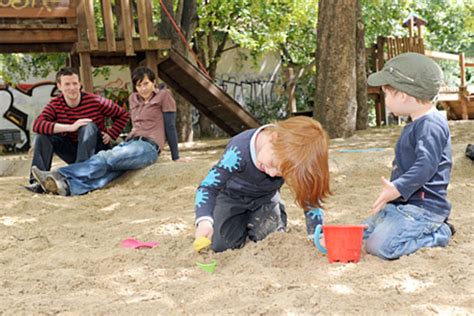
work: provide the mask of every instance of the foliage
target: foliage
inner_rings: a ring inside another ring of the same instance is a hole
[[[26,80],[32,76],[42,78],[47,77],[49,73],[56,70],[64,65],[67,57],[67,55],[62,53],[52,54],[42,54],[38,53],[32,54],[21,54],[0,54],[0,77],[4,81],[10,83],[17,83]]]
[[[411,14],[418,16],[427,22],[425,29],[425,47],[430,50],[456,54],[464,51],[467,56],[474,56],[474,22],[474,4],[469,0],[456,1],[430,0],[406,1],[388,0],[362,0],[363,6],[363,14],[366,30],[366,45],[369,46],[376,42],[377,36],[406,36],[408,31],[402,25],[403,21]],[[450,85],[459,84],[459,67],[456,62],[437,61],[445,72],[445,81]],[[474,80],[468,71],[467,77],[471,84]]]
[[[271,122],[282,119],[287,116],[285,103],[287,102],[285,97],[277,100],[269,105],[267,105],[259,101],[249,102],[245,105],[246,109],[255,116],[258,121],[263,124],[271,123]]]

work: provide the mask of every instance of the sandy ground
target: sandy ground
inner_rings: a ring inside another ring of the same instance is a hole
[[[363,253],[358,264],[330,264],[306,238],[302,211],[296,207],[287,188],[282,191],[288,210],[290,230],[286,233],[275,233],[262,242],[247,244],[243,249],[200,257],[192,251],[194,189],[223,151],[226,140],[199,142],[182,148],[182,155],[193,157],[193,162],[186,164],[172,163],[166,151],[159,162],[143,170],[130,173],[104,189],[80,197],[66,197],[32,194],[19,187],[27,181],[29,158],[25,156],[3,156],[0,165],[0,186],[2,201],[0,209],[0,314],[10,315],[51,314],[73,315],[82,314],[267,314],[391,314],[395,315],[474,314],[473,222],[472,207],[474,203],[474,164],[464,156],[465,144],[474,142],[474,122],[451,122],[454,166],[449,195],[453,205],[452,220],[458,232],[447,248],[424,249],[391,263]],[[368,215],[369,208],[379,191],[380,175],[389,176],[394,144],[400,132],[399,127],[364,131],[348,139],[336,139],[331,142],[330,160],[333,196],[327,200],[326,223],[358,223]],[[132,250],[121,247],[120,241],[129,237],[150,241],[157,241],[161,244],[153,249]],[[196,267],[195,260],[209,260],[211,256],[219,262],[215,274],[209,274]],[[385,148],[381,152],[343,153],[338,149],[371,148]]]

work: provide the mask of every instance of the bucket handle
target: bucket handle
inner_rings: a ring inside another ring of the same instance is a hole
[[[322,226],[321,224],[318,224],[315,230],[313,238],[314,242],[315,245],[320,252],[324,254],[327,254],[327,249],[321,245],[320,240],[321,236]]]

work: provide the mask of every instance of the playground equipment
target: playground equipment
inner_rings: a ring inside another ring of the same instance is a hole
[[[408,28],[408,37],[379,37],[376,44],[367,50],[369,69],[371,73],[381,70],[386,61],[400,54],[408,52],[416,52],[437,59],[453,61],[458,61],[459,65],[460,83],[459,87],[442,87],[439,96],[438,101],[441,107],[448,112],[448,119],[461,119],[465,120],[474,118],[474,94],[470,92],[466,83],[466,67],[474,67],[474,62],[465,60],[464,53],[457,54],[452,54],[426,50],[424,45],[423,34],[423,28],[427,22],[412,14],[402,25]],[[380,87],[368,87],[368,95],[375,101],[376,109],[376,122],[379,127],[383,121],[387,123],[383,94]]]
[[[69,53],[68,65],[79,69],[84,91],[93,92],[93,83],[92,68],[113,65],[128,65],[131,71],[142,63],[151,68],[167,83],[225,131],[233,135],[245,129],[259,126],[258,122],[234,100],[207,78],[187,60],[171,49],[171,41],[167,39],[158,39],[156,35],[156,26],[153,22],[153,13],[152,0],[103,0],[97,3],[100,8],[94,7],[95,0],[64,0],[60,1],[40,0],[25,0],[21,1],[5,0],[0,7],[0,53],[59,52]],[[186,75],[186,78],[177,78],[178,74]],[[103,38],[98,35],[102,33],[106,34]]]

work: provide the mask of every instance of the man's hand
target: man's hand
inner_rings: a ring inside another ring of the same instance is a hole
[[[107,145],[108,144],[110,144],[113,140],[110,135],[104,132],[100,132],[102,133],[102,139],[103,143]]]
[[[208,220],[203,220],[198,223],[198,224],[195,231],[195,239],[197,239],[200,237],[206,237],[211,240],[212,240],[213,230],[213,224]]]
[[[78,130],[81,127],[91,122],[92,122],[92,120],[87,118],[82,118],[84,119],[79,119],[72,124],[70,126],[70,132],[74,132]]]
[[[381,179],[382,183],[382,191],[375,202],[374,203],[372,207],[372,211],[374,214],[380,211],[385,205],[387,203],[401,196],[400,192],[397,189],[393,184],[384,177],[382,175]]]

